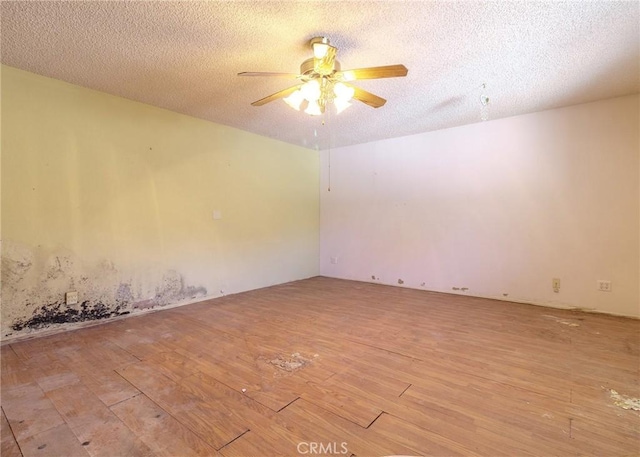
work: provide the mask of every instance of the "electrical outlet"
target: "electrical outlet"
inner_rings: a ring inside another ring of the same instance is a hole
[[[612,288],[611,281],[607,280],[597,280],[597,290],[605,292],[611,292]]]
[[[331,257],[330,260],[331,264],[338,264],[339,258],[335,256],[333,257]]]
[[[560,278],[553,278],[552,281],[552,288],[555,293],[559,293],[560,289]]]
[[[65,294],[65,301],[66,305],[73,305],[78,303],[78,299],[79,299],[77,291],[70,291]]]

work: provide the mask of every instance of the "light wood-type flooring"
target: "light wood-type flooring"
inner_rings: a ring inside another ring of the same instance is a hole
[[[639,396],[639,320],[318,277],[40,338],[1,346],[2,457],[23,456],[295,456],[336,455],[377,456],[398,455],[421,456],[630,456],[640,454],[640,412],[629,408]]]

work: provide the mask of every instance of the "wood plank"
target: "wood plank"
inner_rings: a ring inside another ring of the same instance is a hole
[[[40,457],[86,457],[90,456],[86,448],[81,443],[71,430],[67,424],[62,424],[33,436],[27,438],[21,442],[21,447],[25,457],[37,456]]]
[[[117,370],[120,374],[148,397],[216,449],[221,448],[247,431],[248,427],[239,420],[234,420],[232,412],[219,402],[205,401],[192,394],[186,389],[150,367],[145,363],[138,363]]]
[[[217,380],[241,392],[246,388],[246,395],[252,398],[275,411],[282,409],[298,397],[298,393],[279,386],[278,380],[270,377],[265,378],[260,375],[260,371],[256,366],[236,358],[225,359],[211,354],[195,353],[178,348],[177,352],[191,359],[195,366],[200,372],[205,373]]]
[[[24,363],[30,369],[34,379],[45,393],[46,392],[62,387],[80,383],[80,378],[70,369],[57,358],[54,354],[48,353],[43,354],[33,357]]]
[[[35,382],[31,382],[10,388],[2,390],[2,407],[16,439],[19,444],[25,439],[62,424],[64,420],[42,390]]]
[[[144,456],[154,455],[150,448],[134,435],[132,431],[99,400],[90,390],[81,385],[73,385],[51,391],[47,394],[58,410],[63,415],[66,422],[91,456],[137,455]]]
[[[293,431],[307,442],[339,443],[340,454],[344,450],[342,444],[343,442],[348,455],[352,453],[358,456],[381,455],[418,455],[417,447],[410,447],[404,444],[396,437],[391,434],[380,434],[372,426],[365,429],[321,407],[311,403],[303,399],[299,399],[277,414],[277,421],[288,429]],[[379,419],[374,422],[375,426]]]
[[[0,417],[0,455],[4,457],[22,457],[22,454],[7,420],[4,412],[2,409]]]
[[[382,414],[372,426],[372,430],[387,437],[395,439],[402,445],[417,450],[416,454],[426,455],[461,456],[477,456],[478,454],[464,447],[455,441],[423,429],[411,423],[388,414]]]
[[[142,394],[111,407],[111,409],[156,455],[169,457],[178,456],[189,457],[193,456],[212,457],[220,455],[216,450],[147,397]]]
[[[353,390],[349,390],[343,386],[329,385],[309,382],[306,391],[300,396],[309,402],[322,407],[345,419],[349,420],[362,427],[367,428],[383,411],[378,402],[372,401],[370,395],[364,395]]]
[[[235,416],[239,417],[243,423],[247,423],[250,427],[257,423],[263,423],[272,419],[277,415],[273,410],[263,405],[249,396],[245,393],[239,392],[220,382],[204,373],[197,372],[192,375],[181,380],[179,384],[187,391],[205,401],[214,401],[225,405],[228,410]]]
[[[0,372],[6,372],[14,370],[20,369],[21,365],[21,361],[15,352],[10,345],[5,345],[0,347]]]
[[[173,350],[174,351],[169,351],[146,356],[143,360],[157,371],[163,374],[174,381],[178,381],[195,373],[198,371],[191,358],[188,357]]]
[[[226,457],[268,456],[288,456],[297,454],[297,446],[299,442],[297,439],[289,440],[280,438],[275,443],[270,439],[270,435],[266,434],[262,431],[255,432],[249,430],[232,442],[229,443],[220,450],[221,454]]]
[[[93,369],[93,370],[84,369],[76,372],[84,385],[106,405],[110,406],[138,395],[141,392],[119,375],[116,371],[110,370]]]

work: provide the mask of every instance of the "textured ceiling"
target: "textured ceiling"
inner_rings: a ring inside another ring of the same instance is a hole
[[[489,118],[493,119],[640,92],[640,5],[635,1],[518,2],[356,1],[145,2],[1,1],[1,60],[7,65],[310,148],[326,149],[479,122],[481,85],[486,82],[486,94],[490,97]],[[325,120],[292,110],[281,99],[257,108],[249,103],[296,83],[283,78],[237,77],[239,71],[298,72],[300,63],[311,56],[307,41],[314,36],[327,36],[338,49],[338,57],[343,69],[403,63],[410,71],[405,78],[360,81],[355,84],[388,100],[386,105],[376,110],[358,102],[339,115],[330,114]]]

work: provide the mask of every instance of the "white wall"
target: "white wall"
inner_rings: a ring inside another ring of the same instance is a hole
[[[635,95],[482,123],[326,151],[321,155],[321,275],[438,291],[487,297],[559,307],[577,307],[630,316],[640,316],[639,293],[640,268],[639,183],[639,97]],[[596,280],[611,280],[612,293],[596,291]],[[552,278],[561,278],[561,292],[553,293]]]
[[[81,321],[115,316],[263,287],[317,275],[319,235],[319,160],[317,152],[15,69],[2,66],[2,338],[47,330]],[[78,291],[80,304],[66,306],[65,292]],[[223,218],[213,220],[216,209]]]

